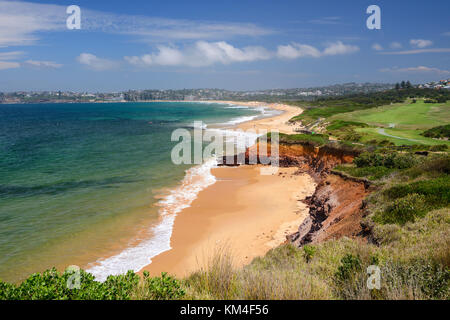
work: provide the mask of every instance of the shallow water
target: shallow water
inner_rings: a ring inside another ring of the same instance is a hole
[[[91,270],[98,276],[130,269],[136,269],[158,251],[167,250],[172,214],[194,199],[197,191],[212,182],[205,168],[201,169],[191,169],[185,177],[185,171],[191,166],[172,164],[169,154],[176,143],[170,141],[171,132],[178,127],[190,127],[195,120],[202,120],[208,124],[232,124],[261,114],[261,110],[206,103],[180,103],[157,102],[151,103],[70,104],[0,105],[0,278],[7,281],[18,281],[30,274],[54,266],[63,269],[72,263]]]

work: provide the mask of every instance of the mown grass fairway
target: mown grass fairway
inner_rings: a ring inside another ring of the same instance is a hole
[[[364,134],[363,142],[373,139],[386,139],[398,145],[425,144],[429,145],[444,144],[450,144],[449,142],[425,137],[420,134],[427,129],[438,126],[450,123],[450,103],[440,104],[436,104],[425,103],[422,99],[413,104],[409,99],[406,103],[385,106],[335,115],[327,120],[338,120],[362,122],[374,126],[371,128],[357,128],[356,131]]]

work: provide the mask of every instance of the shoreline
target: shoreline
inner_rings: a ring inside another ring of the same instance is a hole
[[[230,251],[237,267],[250,263],[253,258],[264,255],[271,249],[284,243],[287,235],[295,231],[308,214],[307,206],[300,201],[313,194],[316,184],[311,176],[297,173],[297,168],[280,168],[279,172],[268,176],[259,175],[261,165],[212,168],[211,173],[216,179],[215,183],[202,190],[188,207],[179,212],[175,218],[170,239],[170,249],[151,258],[151,262],[138,272],[148,271],[153,275],[159,275],[162,271],[182,277],[190,273],[207,267],[209,259],[218,252]],[[231,104],[252,107],[263,107],[281,111],[281,114],[255,119],[237,124],[231,128],[245,130],[252,129],[276,129],[283,133],[290,134],[295,133],[294,126],[286,123],[289,119],[303,111],[301,108],[275,103],[220,101],[207,101],[211,103]]]
[[[158,221],[150,227],[149,231],[153,236],[100,259],[89,263],[86,270],[91,273],[100,281],[105,280],[108,275],[126,272],[130,268],[138,272],[149,270],[152,274],[161,265],[161,271],[174,272],[175,261],[185,261],[195,269],[193,261],[199,257],[198,249],[209,251],[207,241],[221,230],[221,240],[228,238],[240,228],[242,219],[260,220],[260,214],[270,215],[262,206],[259,215],[254,212],[254,207],[272,195],[271,186],[280,184],[279,192],[283,193],[282,184],[286,175],[296,181],[297,186],[305,181],[311,186],[310,176],[300,177],[292,172],[272,176],[268,179],[259,179],[259,170],[252,173],[251,169],[243,167],[232,168],[233,172],[228,172],[227,168],[208,165],[204,163],[187,170],[180,184],[163,195],[156,195],[161,199],[156,205],[160,207]],[[210,101],[206,102],[259,109],[261,115],[246,121],[223,126],[212,124],[210,129],[229,131],[243,130],[276,129],[283,133],[294,133],[295,126],[286,122],[303,111],[298,107],[274,103],[223,101]],[[259,229],[245,228],[251,230],[252,239],[247,237],[245,242],[259,242],[256,255],[252,252],[247,252],[238,259],[240,265],[250,262],[243,258],[264,255],[270,248],[278,246],[285,241],[285,235],[294,231],[302,221],[296,214],[299,210],[297,202],[313,192],[312,188],[304,197],[288,195],[284,197],[281,206],[286,213],[281,220],[273,217],[268,220],[270,228],[263,224]],[[227,224],[231,227],[225,230],[217,226],[204,233],[209,221],[221,215],[224,207],[231,216],[239,211],[239,206],[226,207],[227,203],[219,205],[209,205],[208,201],[225,197],[229,199],[242,198],[248,209],[240,212],[241,217],[231,223],[229,217],[222,221],[221,225]],[[202,218],[195,224],[202,227],[196,230],[196,237],[184,237],[182,241],[175,240],[185,233],[185,229],[193,229],[189,220],[184,218],[196,207],[194,215]],[[223,175],[230,175],[226,179],[233,188],[224,189],[218,194],[214,190],[221,184]],[[255,240],[262,233],[266,236],[270,234],[272,244],[268,246]],[[245,200],[247,194],[254,189],[262,196],[252,202]],[[281,113],[273,114],[263,112],[261,108],[281,111]],[[155,251],[155,240],[160,248]],[[239,246],[232,246],[234,251],[239,250]],[[241,180],[241,176],[247,176],[248,179]],[[285,232],[278,230],[283,226]],[[211,213],[205,215],[205,210]],[[167,263],[161,263],[165,258]],[[278,229],[273,230],[275,224]],[[237,235],[236,239],[243,238]]]

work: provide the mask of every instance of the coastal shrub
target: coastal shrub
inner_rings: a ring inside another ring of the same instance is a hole
[[[181,286],[181,284],[178,280],[164,272],[161,273],[161,277],[150,277],[148,272],[144,271],[143,275],[144,279],[143,284],[143,289],[140,297],[138,297],[142,299],[161,300],[173,300],[182,298],[185,294],[185,290]]]
[[[310,262],[314,255],[315,254],[316,248],[312,246],[308,245],[304,245],[303,248],[303,255],[306,261],[306,262]]]
[[[380,216],[378,220],[382,223],[394,223],[402,225],[408,222],[414,222],[416,217],[423,217],[427,209],[425,202],[425,196],[414,193],[406,196],[402,198],[396,199],[392,204],[388,205],[386,209]]]
[[[342,165],[335,167],[335,170],[341,171],[346,173],[354,177],[364,177],[370,180],[377,180],[382,178],[394,172],[394,169],[387,168],[383,166],[364,167],[360,168],[353,166],[345,166]]]
[[[403,176],[406,176],[410,178],[414,179],[420,176],[425,175],[431,178],[436,178],[440,176],[450,174],[450,156],[444,156],[438,155],[440,156],[428,157],[422,162],[415,166],[403,172]]]
[[[438,145],[434,145],[429,147],[429,150],[434,152],[445,151],[448,149],[448,145],[444,144],[440,144]]]
[[[335,274],[335,276],[336,280],[340,282],[344,282],[354,277],[356,273],[362,269],[361,261],[360,258],[351,254],[347,254],[340,260],[341,264]]]
[[[380,266],[381,274],[381,289],[369,289],[367,286],[367,276],[363,268],[358,272],[354,273],[353,277],[353,281],[348,281],[336,284],[335,290],[340,298],[355,300],[364,300],[368,299],[377,300],[433,299],[440,299],[447,300],[450,296],[449,292],[450,274],[450,270],[442,265],[421,259],[404,262],[396,260],[390,260]]]
[[[75,276],[79,277],[79,288],[75,287],[71,288],[67,285],[72,281],[74,275],[74,271],[67,271],[59,274],[55,267],[42,273],[36,273],[31,275],[20,284],[16,285],[0,281],[0,300],[128,300],[136,298],[145,299],[179,299],[185,294],[179,281],[164,274],[159,277],[150,278],[147,272],[143,282],[137,274],[130,270],[126,274],[120,275],[110,276],[103,282],[96,281],[93,275],[82,270]]]
[[[413,155],[409,154],[401,154],[393,152],[384,154],[380,153],[364,153],[360,155],[353,160],[357,167],[372,167],[383,166],[387,168],[396,169],[404,169],[409,168],[415,165],[417,161]]]
[[[448,124],[446,125],[434,127],[423,132],[422,135],[426,137],[433,138],[450,138],[450,124]]]
[[[441,208],[450,205],[450,178],[447,174],[434,179],[422,180],[411,183],[394,185],[383,192],[385,196],[391,199],[396,199],[405,197],[410,194],[416,194],[423,195],[426,203],[430,208],[435,209]]]

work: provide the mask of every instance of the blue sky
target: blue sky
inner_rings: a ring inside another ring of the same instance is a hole
[[[0,0],[0,91],[33,90],[114,91],[133,89],[219,88],[241,90],[319,86],[347,82],[394,82],[408,79],[415,83],[450,77],[450,1],[428,1],[347,1],[276,1],[254,0],[226,1],[159,1],[139,0],[117,1],[70,0],[25,2]],[[381,8],[381,30],[369,30],[366,26],[366,8],[374,3]],[[66,26],[66,7],[77,4],[81,9],[81,30],[68,30]]]

